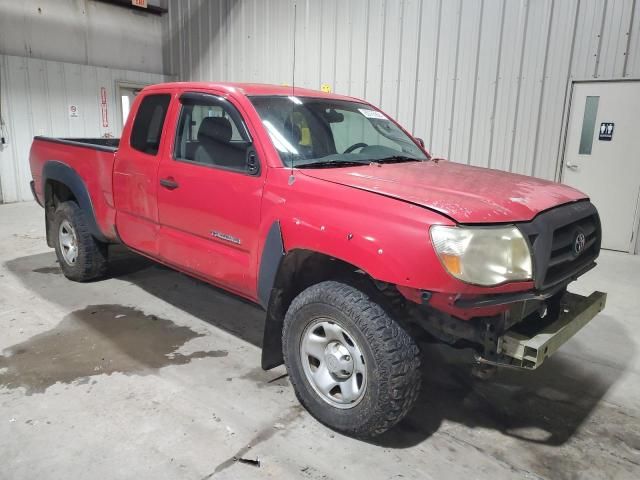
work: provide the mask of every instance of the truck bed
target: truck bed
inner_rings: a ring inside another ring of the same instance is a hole
[[[70,185],[75,185],[76,189],[86,191],[87,196],[86,200],[96,217],[98,236],[107,240],[114,240],[116,235],[113,229],[115,213],[112,190],[112,175],[115,158],[120,139],[116,138],[57,138],[37,136],[33,142],[30,154],[30,165],[33,179],[32,188],[36,200],[43,206],[45,199],[45,183],[49,179]],[[52,175],[51,168],[59,171],[67,167],[74,177],[61,179]],[[50,170],[47,178],[46,164]],[[76,198],[81,195],[75,193]]]

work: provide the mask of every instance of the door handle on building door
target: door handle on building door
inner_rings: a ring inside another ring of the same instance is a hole
[[[567,162],[566,165],[567,168],[571,170],[576,171],[579,169],[579,166],[575,164],[573,164],[569,162]]]

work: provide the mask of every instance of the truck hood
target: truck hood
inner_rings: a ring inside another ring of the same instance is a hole
[[[587,198],[584,194],[570,187],[557,183],[501,171],[464,165],[447,161],[429,161],[391,164],[375,164],[345,168],[313,169],[299,170],[304,175],[394,198],[422,206],[446,215],[459,223],[501,223],[529,221],[542,211],[567,203]]]

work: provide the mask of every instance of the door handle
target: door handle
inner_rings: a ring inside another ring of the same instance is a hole
[[[573,164],[569,162],[567,162],[566,165],[567,168],[571,170],[576,171],[579,169],[579,166],[575,164]]]
[[[173,190],[179,187],[179,184],[171,177],[166,178],[160,179],[160,185],[170,190]]]

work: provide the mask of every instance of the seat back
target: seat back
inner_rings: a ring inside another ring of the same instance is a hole
[[[241,142],[234,144],[231,140],[233,133],[231,122],[225,117],[207,117],[202,120],[198,133],[198,140],[200,144],[196,150],[195,161],[202,163],[209,164],[238,169],[243,169],[245,165],[245,158],[246,144]]]

